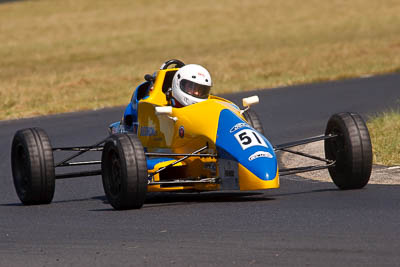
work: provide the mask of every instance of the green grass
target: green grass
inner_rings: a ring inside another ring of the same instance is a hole
[[[210,70],[214,81],[213,93],[229,92],[345,78],[363,75],[400,71],[400,1],[396,0],[342,0],[320,1],[226,0],[214,1],[172,0],[168,1],[120,0],[116,1],[100,0],[38,0],[0,4],[0,120],[127,104],[132,90],[145,74],[154,72],[166,59],[177,58],[185,62],[202,64]]]
[[[367,124],[370,132],[374,155],[374,162],[378,164],[389,165],[400,165],[400,112],[392,111],[378,115],[370,120]]]

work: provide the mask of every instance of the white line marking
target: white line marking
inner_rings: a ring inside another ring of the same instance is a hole
[[[388,170],[391,170],[400,169],[400,166],[392,166],[394,167],[389,167]]]

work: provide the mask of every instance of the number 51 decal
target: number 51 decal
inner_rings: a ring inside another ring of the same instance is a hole
[[[241,146],[243,150],[244,150],[250,147],[257,146],[263,146],[267,148],[269,148],[268,147],[261,135],[255,131],[250,129],[243,129],[234,135],[237,140]]]

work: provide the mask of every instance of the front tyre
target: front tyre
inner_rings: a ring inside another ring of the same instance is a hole
[[[102,178],[104,191],[109,202],[115,210],[136,209],[141,208],[144,203],[147,191],[147,163],[143,147],[136,135],[125,133],[110,136],[105,143],[102,155]]]
[[[359,189],[364,187],[368,182],[370,177],[372,166],[372,147],[368,130],[366,125],[360,115],[353,113],[341,113],[337,114],[334,114],[329,120],[327,125],[325,135],[337,135],[337,137],[325,140],[325,154],[326,158],[337,162],[335,165],[329,168],[330,175],[334,183],[341,189]]]
[[[39,128],[29,128],[17,131],[13,139],[11,153],[12,172],[14,185],[18,196],[22,203],[26,205],[39,204],[47,204],[51,202],[53,198],[55,189],[55,172],[53,154],[51,145],[48,136],[45,131]]]
[[[251,127],[252,127],[263,135],[265,136],[264,130],[261,122],[256,112],[251,109],[244,111],[243,115],[246,120]]]

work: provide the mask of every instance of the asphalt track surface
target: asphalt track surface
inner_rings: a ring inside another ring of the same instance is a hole
[[[36,126],[44,128],[50,136],[53,146],[65,145],[90,144],[106,136],[108,124],[120,119],[123,107],[96,111],[75,113],[21,120],[0,122],[0,255],[0,266],[205,266],[245,266],[249,265],[264,266],[400,266],[400,186],[369,185],[363,190],[339,191],[333,184],[306,180],[296,176],[282,177],[280,189],[250,193],[230,192],[191,194],[151,194],[141,210],[115,211],[106,203],[100,176],[57,181],[53,204],[38,206],[24,206],[20,204],[13,187],[10,166],[10,148],[13,135],[17,129]],[[242,97],[256,94],[260,95],[261,103],[253,108],[259,113],[268,136],[275,144],[322,133],[329,117],[333,112],[352,111],[361,113],[365,118],[380,111],[399,107],[400,91],[400,75],[385,76],[250,92],[224,96],[239,103]]]

